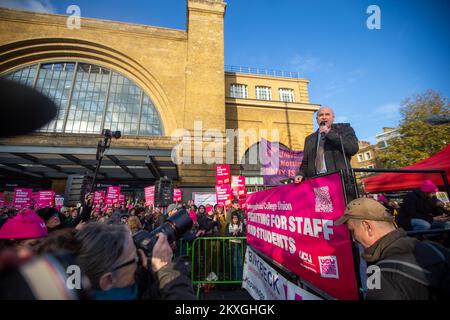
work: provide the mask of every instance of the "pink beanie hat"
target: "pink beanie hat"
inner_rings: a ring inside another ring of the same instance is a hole
[[[388,202],[386,198],[383,194],[379,194],[377,199],[378,201],[379,202],[383,204],[387,203]]]
[[[0,239],[32,239],[46,237],[48,233],[44,220],[39,217],[35,211],[29,209],[19,213],[14,217],[7,220],[0,229]]]
[[[423,181],[420,187],[420,190],[423,192],[437,192],[438,190],[437,186],[430,180],[426,180],[424,181]]]

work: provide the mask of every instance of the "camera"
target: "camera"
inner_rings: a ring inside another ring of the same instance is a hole
[[[108,129],[103,129],[102,134],[104,137],[109,138],[114,138],[119,139],[121,136],[121,131],[112,131]]]
[[[150,232],[143,230],[138,231],[137,233],[133,235],[133,240],[137,248],[138,249],[142,249],[145,253],[147,257],[151,257],[153,248],[156,243],[157,239],[156,234],[160,233],[164,233],[167,237],[167,241],[171,243],[177,240],[184,234],[192,228],[193,222],[184,208],[181,208],[174,214],[165,221],[161,226]]]

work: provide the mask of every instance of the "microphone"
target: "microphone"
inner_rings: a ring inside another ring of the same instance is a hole
[[[326,126],[326,122],[324,121],[323,120],[320,124],[320,127],[322,127]],[[320,134],[322,137],[326,134],[322,132]]]
[[[427,123],[433,125],[439,125],[446,124],[450,123],[450,115],[430,115],[426,120]]]

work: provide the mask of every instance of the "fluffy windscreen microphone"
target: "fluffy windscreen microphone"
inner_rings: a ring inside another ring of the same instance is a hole
[[[0,95],[1,99],[0,110],[1,114],[0,119],[0,137],[14,136],[26,134],[34,131],[40,128],[56,117],[57,111],[57,105],[49,98],[28,86],[21,84],[17,82],[5,79],[0,79]]]

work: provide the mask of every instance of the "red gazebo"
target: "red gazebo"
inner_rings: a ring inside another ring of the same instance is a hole
[[[428,179],[432,181],[438,186],[445,186],[441,173],[405,173],[393,172],[391,173],[385,173],[363,179],[364,191],[372,193],[405,190],[414,189],[419,187],[423,180]],[[444,170],[447,178],[447,181],[450,180],[450,144],[435,154],[428,158],[411,165],[401,168],[405,170]]]

